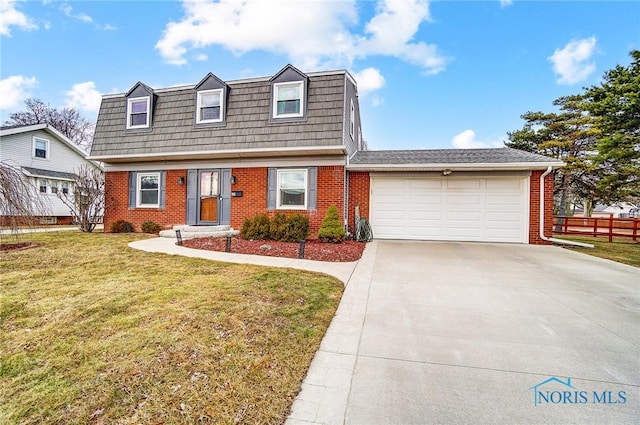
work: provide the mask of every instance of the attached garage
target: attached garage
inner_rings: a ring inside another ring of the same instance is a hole
[[[476,177],[463,172],[467,176],[434,176],[435,173],[407,173],[406,175],[371,173],[370,220],[375,236],[381,239],[402,239],[456,241],[472,241],[528,243],[528,234],[529,174]]]
[[[395,239],[518,243],[545,244],[552,235],[553,213],[553,170],[564,165],[562,161],[531,153],[508,148],[490,149],[458,149],[359,151],[349,159],[347,166],[349,183],[348,188],[349,205],[348,222],[354,222],[351,210],[358,206],[361,214],[369,219],[375,239]]]

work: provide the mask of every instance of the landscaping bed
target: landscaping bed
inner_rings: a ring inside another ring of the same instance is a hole
[[[341,243],[325,243],[318,240],[310,240],[305,242],[304,259],[332,262],[350,262],[359,260],[366,244],[362,242],[350,241],[345,241]],[[234,253],[293,258],[298,258],[300,243],[275,241],[271,240],[247,240],[239,238],[232,238],[230,252]],[[190,248],[224,252],[226,247],[226,238],[200,238],[183,241],[183,245]]]

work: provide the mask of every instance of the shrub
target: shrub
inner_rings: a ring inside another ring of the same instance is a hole
[[[152,221],[144,221],[146,222],[142,223],[141,228],[142,232],[146,233],[157,234],[162,230],[160,225]]]
[[[333,205],[328,208],[319,230],[318,235],[319,239],[324,242],[340,243],[345,240],[346,234],[344,228],[340,222],[337,207]]]
[[[112,233],[129,233],[134,232],[134,228],[132,224],[122,219],[121,219],[112,223],[110,229]]]
[[[240,234],[243,239],[256,240],[262,240],[269,239],[270,229],[270,222],[269,217],[265,214],[257,214],[254,218],[246,218],[241,229]]]
[[[285,240],[288,232],[289,224],[289,220],[284,213],[276,213],[270,222],[270,238],[276,240],[281,241]]]
[[[288,218],[287,230],[283,241],[293,242],[297,242],[307,238],[309,234],[309,230],[310,226],[308,217],[301,215],[303,214],[295,213]]]

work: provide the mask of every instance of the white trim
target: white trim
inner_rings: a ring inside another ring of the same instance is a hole
[[[91,156],[86,159],[108,162],[109,160],[147,158],[150,160],[175,160],[211,157],[224,158],[233,158],[254,157],[259,156],[263,157],[271,155],[276,156],[285,155],[290,156],[298,154],[307,154],[315,152],[324,155],[331,153],[342,154],[346,152],[346,145],[334,145],[332,146],[316,146],[294,147],[264,148],[239,149],[225,150],[211,150],[195,151],[131,154],[105,155]]]
[[[340,75],[346,75],[354,84],[357,88],[357,84],[351,75],[347,70],[341,69],[343,70],[323,71],[304,73],[309,77],[323,76]],[[236,84],[262,82],[272,81],[273,76],[269,76],[265,77],[252,77],[244,79],[235,79],[226,81],[227,85]],[[176,91],[188,89],[194,89],[198,83],[193,84],[182,84],[164,88],[154,89],[154,93],[160,93]],[[106,94],[102,96],[102,99],[122,98],[126,96],[125,92],[117,93]]]
[[[37,159],[48,160],[50,157],[50,148],[51,144],[49,139],[45,139],[41,137],[36,136],[32,136],[32,158]],[[44,159],[43,157],[36,156],[36,145],[37,141],[44,142],[46,146],[45,149],[45,155]]]
[[[308,169],[289,169],[286,168],[282,169],[277,169],[276,188],[276,209],[285,210],[306,210],[308,203],[308,194],[309,190],[308,185]],[[281,182],[281,173],[291,173],[294,172],[304,172],[304,205],[281,205],[281,190],[280,186]]]
[[[197,91],[196,108],[196,124],[201,124],[222,122],[223,121],[225,105],[224,104],[224,88],[218,88],[220,89],[203,90]],[[202,107],[201,104],[202,99],[202,95],[209,94],[213,94],[216,93],[219,95],[219,117],[216,119],[202,119],[201,114]]]
[[[559,168],[567,164],[562,162],[552,161],[547,162],[518,162],[496,163],[434,163],[394,164],[355,164],[351,163],[347,167],[348,170],[361,171],[441,171],[445,169],[449,169],[453,172],[458,171],[478,171],[501,170],[532,170],[545,169],[550,166],[554,168]]]
[[[151,96],[144,96],[142,97],[128,98],[127,101],[126,126],[127,129],[136,129],[149,128],[151,120]],[[134,102],[138,102],[145,99],[146,103],[146,118],[147,116],[146,124],[142,125],[131,125],[131,118],[132,114],[131,107]]]
[[[160,172],[147,172],[143,173],[138,173],[136,176],[136,208],[159,208],[160,203],[161,179]],[[156,204],[141,204],[141,192],[142,191],[141,184],[142,177],[148,177],[150,176],[157,177],[158,187],[157,191],[158,195],[158,200]]]
[[[352,140],[355,141],[355,108],[354,104],[353,99],[350,99],[350,110],[349,129],[349,133],[351,137]]]
[[[337,157],[289,157],[268,159],[262,158],[257,158],[239,159],[230,161],[225,159],[213,160],[166,161],[162,162],[149,162],[117,163],[105,166],[105,172],[124,171],[146,171],[167,170],[201,169],[210,168],[227,168],[236,169],[266,167],[294,167],[333,166],[345,166],[345,160],[343,156]]]
[[[274,83],[273,86],[273,103],[272,101],[273,115],[272,113],[273,118],[286,118],[303,117],[305,108],[305,88],[304,81],[292,81],[290,82]],[[280,89],[280,88],[287,86],[299,86],[299,95],[300,109],[298,113],[278,114],[278,93]]]

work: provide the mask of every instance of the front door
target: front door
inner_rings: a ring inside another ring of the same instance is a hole
[[[199,191],[198,195],[199,199],[198,210],[198,224],[218,224],[219,220],[220,202],[221,198],[220,193],[220,170],[199,170],[198,174],[199,178]]]

